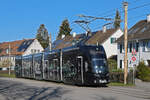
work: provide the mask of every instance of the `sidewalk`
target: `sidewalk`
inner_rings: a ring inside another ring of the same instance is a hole
[[[136,79],[135,82],[136,87],[139,88],[146,90],[144,91],[149,91],[150,93],[150,82],[144,82],[138,79]]]

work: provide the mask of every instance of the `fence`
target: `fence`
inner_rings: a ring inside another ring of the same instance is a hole
[[[123,83],[124,81],[124,73],[122,72],[110,72],[110,82],[116,82]],[[134,75],[132,71],[130,71],[129,73],[128,71],[127,83],[130,84],[134,84],[135,82],[135,73]]]

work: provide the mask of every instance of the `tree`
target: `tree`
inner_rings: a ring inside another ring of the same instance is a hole
[[[65,36],[70,35],[70,33],[72,30],[70,27],[69,22],[66,18],[62,23],[60,27],[59,32],[57,38],[58,39],[62,37],[62,35],[66,35]]]
[[[114,28],[120,28],[121,18],[121,17],[118,10],[116,10],[116,14],[114,24]]]
[[[36,39],[38,40],[44,49],[48,47],[49,43],[49,38],[47,29],[46,29],[44,24],[41,24],[38,30],[37,31]]]

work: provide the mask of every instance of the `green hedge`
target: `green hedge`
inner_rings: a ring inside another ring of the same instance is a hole
[[[141,79],[142,81],[146,81],[150,82],[150,67],[147,66],[143,63],[145,62],[140,62],[138,66],[137,67],[137,78]]]

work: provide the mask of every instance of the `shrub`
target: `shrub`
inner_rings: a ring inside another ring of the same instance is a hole
[[[143,63],[145,62],[140,62],[138,66],[137,67],[137,78],[141,79],[143,81],[150,81],[150,68]]]

